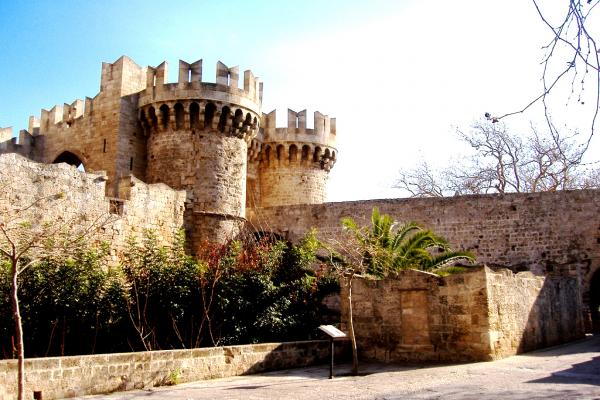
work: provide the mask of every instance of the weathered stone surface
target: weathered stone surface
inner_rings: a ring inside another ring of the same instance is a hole
[[[16,152],[42,163],[66,162],[75,165],[82,163],[88,171],[103,170],[108,180],[105,189],[107,197],[122,198],[124,187],[122,180],[133,176],[147,183],[163,183],[177,190],[185,190],[184,226],[193,252],[204,240],[223,242],[236,236],[245,225],[245,206],[298,204],[324,202],[327,176],[336,159],[335,141],[336,121],[318,112],[314,114],[314,129],[306,129],[306,112],[288,112],[288,128],[275,128],[275,111],[267,115],[261,114],[262,85],[249,70],[243,73],[243,88],[239,88],[240,68],[217,63],[216,83],[202,82],[202,59],[190,64],[180,60],[178,83],[167,83],[168,67],[166,61],[155,67],[141,67],[124,55],[113,63],[103,63],[99,93],[94,97],[42,110],[41,118],[30,117],[29,131],[22,131],[18,143],[13,139],[11,128],[0,128],[0,153]]]
[[[111,243],[114,255],[126,246],[128,238],[133,237],[141,238],[146,230],[150,230],[156,234],[160,244],[168,245],[173,243],[175,236],[183,226],[185,192],[174,190],[163,184],[146,184],[132,177],[120,180],[120,190],[123,195],[121,199],[109,198],[105,196],[106,179],[103,173],[94,174],[78,171],[75,167],[64,164],[48,164],[36,163],[16,154],[0,154],[0,184],[9,189],[9,195],[6,200],[14,205],[21,206],[32,203],[36,199],[62,194],[63,198],[59,201],[53,203],[51,208],[46,207],[36,211],[52,218],[60,217],[65,221],[75,219],[89,222],[99,219],[108,220],[97,236],[98,241],[106,240]]]
[[[89,394],[97,394],[187,382],[198,380],[239,375],[279,369],[303,367],[323,362],[329,358],[329,341],[314,341],[294,342],[193,349],[81,356],[59,357],[26,360],[26,377],[25,388],[26,398],[30,398],[33,391],[42,391],[44,400],[73,397]],[[17,360],[0,360],[0,400],[11,400],[16,397],[17,377]],[[336,351],[340,357],[348,347],[338,346]]]
[[[268,227],[274,232],[295,241],[313,227],[318,229],[321,237],[327,240],[341,240],[342,226],[340,221],[344,217],[353,217],[359,225],[368,225],[372,208],[377,206],[382,213],[389,214],[397,221],[416,221],[430,228],[448,239],[453,248],[468,250],[474,253],[480,263],[492,266],[507,267],[515,271],[530,270],[537,274],[554,274],[578,277],[581,282],[583,303],[587,307],[589,301],[590,283],[594,274],[600,270],[600,225],[597,217],[600,213],[600,190],[579,190],[527,194],[477,195],[444,198],[390,199],[262,208],[250,209],[247,217],[255,225],[268,220]]]
[[[497,359],[583,337],[582,303],[577,279],[570,277],[542,277],[526,272],[515,274],[506,269],[491,270],[487,267],[476,267],[470,272],[443,277],[415,270],[402,271],[395,277],[382,280],[370,280],[357,278],[353,281],[352,298],[353,319],[359,350],[365,358],[384,362],[403,361],[468,361]],[[348,289],[343,285],[341,294],[342,304],[342,320],[346,328],[349,316]]]

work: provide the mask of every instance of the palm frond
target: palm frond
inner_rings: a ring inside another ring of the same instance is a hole
[[[475,262],[475,258],[472,253],[468,252],[460,251],[448,251],[432,257],[429,263],[423,266],[423,269],[429,271],[434,271],[445,267],[457,261],[462,260],[471,262]]]
[[[388,272],[412,268],[429,271],[442,270],[458,260],[474,261],[473,254],[466,252],[456,252],[451,250],[446,240],[429,229],[425,229],[416,222],[409,222],[398,227],[391,216],[382,213],[375,207],[371,212],[371,227],[359,227],[352,218],[345,218],[341,220],[345,229],[353,233],[362,248],[362,261],[368,273],[383,278]],[[441,252],[437,255],[435,251]]]
[[[399,245],[405,241],[408,237],[416,231],[422,230],[421,226],[415,222],[410,222],[405,224],[398,228],[393,240],[392,244],[392,248],[396,249]]]

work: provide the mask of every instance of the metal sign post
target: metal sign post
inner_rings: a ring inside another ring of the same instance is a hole
[[[346,334],[335,327],[331,325],[321,325],[318,329],[327,334],[330,340],[330,370],[329,379],[333,379],[334,354],[335,353],[334,344],[334,340],[338,339],[339,340],[347,338]]]

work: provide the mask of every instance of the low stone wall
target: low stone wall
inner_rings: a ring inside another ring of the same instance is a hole
[[[489,334],[492,358],[501,358],[582,338],[584,331],[584,324],[579,284],[576,279],[560,277],[540,277],[528,272],[515,274],[505,269],[499,269],[494,271],[486,270]]]
[[[191,349],[112,354],[26,359],[25,366],[26,375],[25,398],[32,398],[33,391],[41,391],[45,400],[136,389],[187,382],[198,380],[256,373],[264,371],[308,366],[327,361],[329,354],[329,340],[316,341],[289,342]],[[17,360],[1,360],[0,368],[0,400],[16,399],[17,375]],[[343,346],[335,346],[339,357],[344,350]]]
[[[402,271],[396,277],[382,280],[354,279],[352,293],[353,319],[360,354],[366,359],[388,362],[399,361],[472,361],[497,359],[543,347],[574,340],[583,336],[582,303],[577,279],[569,277],[542,277],[526,272],[515,274],[505,268],[494,271],[487,267],[477,267],[469,272],[443,277],[415,270]],[[348,313],[347,286],[342,286],[342,321],[347,329]]]

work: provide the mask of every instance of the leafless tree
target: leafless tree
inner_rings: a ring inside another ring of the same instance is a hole
[[[599,173],[597,168],[583,163],[582,158],[586,148],[575,141],[576,135],[564,136],[555,128],[550,132],[542,133],[532,124],[530,136],[522,137],[508,131],[504,124],[482,121],[474,124],[468,132],[458,131],[459,138],[470,146],[473,153],[470,157],[464,157],[454,165],[439,172],[432,170],[425,161],[407,172],[402,172],[393,187],[405,190],[413,197],[438,197],[452,195],[494,193],[553,191],[559,190],[600,187]]]
[[[395,187],[401,188],[410,193],[411,197],[443,197],[445,190],[435,172],[426,161],[422,161],[414,168],[407,171],[401,171]]]
[[[24,353],[23,330],[18,297],[18,279],[20,274],[32,265],[43,259],[67,255],[90,240],[95,233],[112,219],[107,213],[98,212],[97,215],[88,214],[84,215],[77,212],[68,204],[65,194],[58,190],[44,191],[44,195],[31,194],[27,196],[20,197],[12,191],[9,179],[0,175],[0,262],[7,262],[10,269],[11,282],[10,297],[15,327],[16,349],[18,361],[18,399],[23,400],[24,382]]]
[[[542,61],[543,70],[541,79],[542,83],[541,93],[522,108],[499,116],[495,116],[489,113],[485,113],[486,118],[493,122],[497,122],[509,116],[523,113],[536,103],[542,102],[549,131],[553,133],[555,129],[550,118],[549,96],[554,93],[559,83],[566,81],[570,86],[570,94],[567,103],[574,98],[581,104],[585,102],[583,94],[586,87],[592,89],[593,100],[595,104],[592,113],[590,130],[583,149],[586,150],[594,133],[600,106],[600,51],[594,36],[594,30],[599,26],[593,26],[591,21],[594,9],[600,4],[600,0],[570,0],[563,2],[564,10],[560,17],[555,19],[550,16],[548,2],[543,6],[541,0],[531,0],[541,20],[550,31],[551,36],[548,42],[543,46],[544,54]]]
[[[340,285],[343,286],[347,295],[348,316],[347,320],[348,328],[348,336],[350,337],[352,354],[352,375],[358,375],[359,364],[358,363],[358,352],[353,317],[352,292],[354,279],[362,276],[366,272],[366,267],[362,253],[362,248],[352,235],[345,231],[343,237],[329,237],[322,242],[326,255],[326,263],[331,266],[339,277]]]

